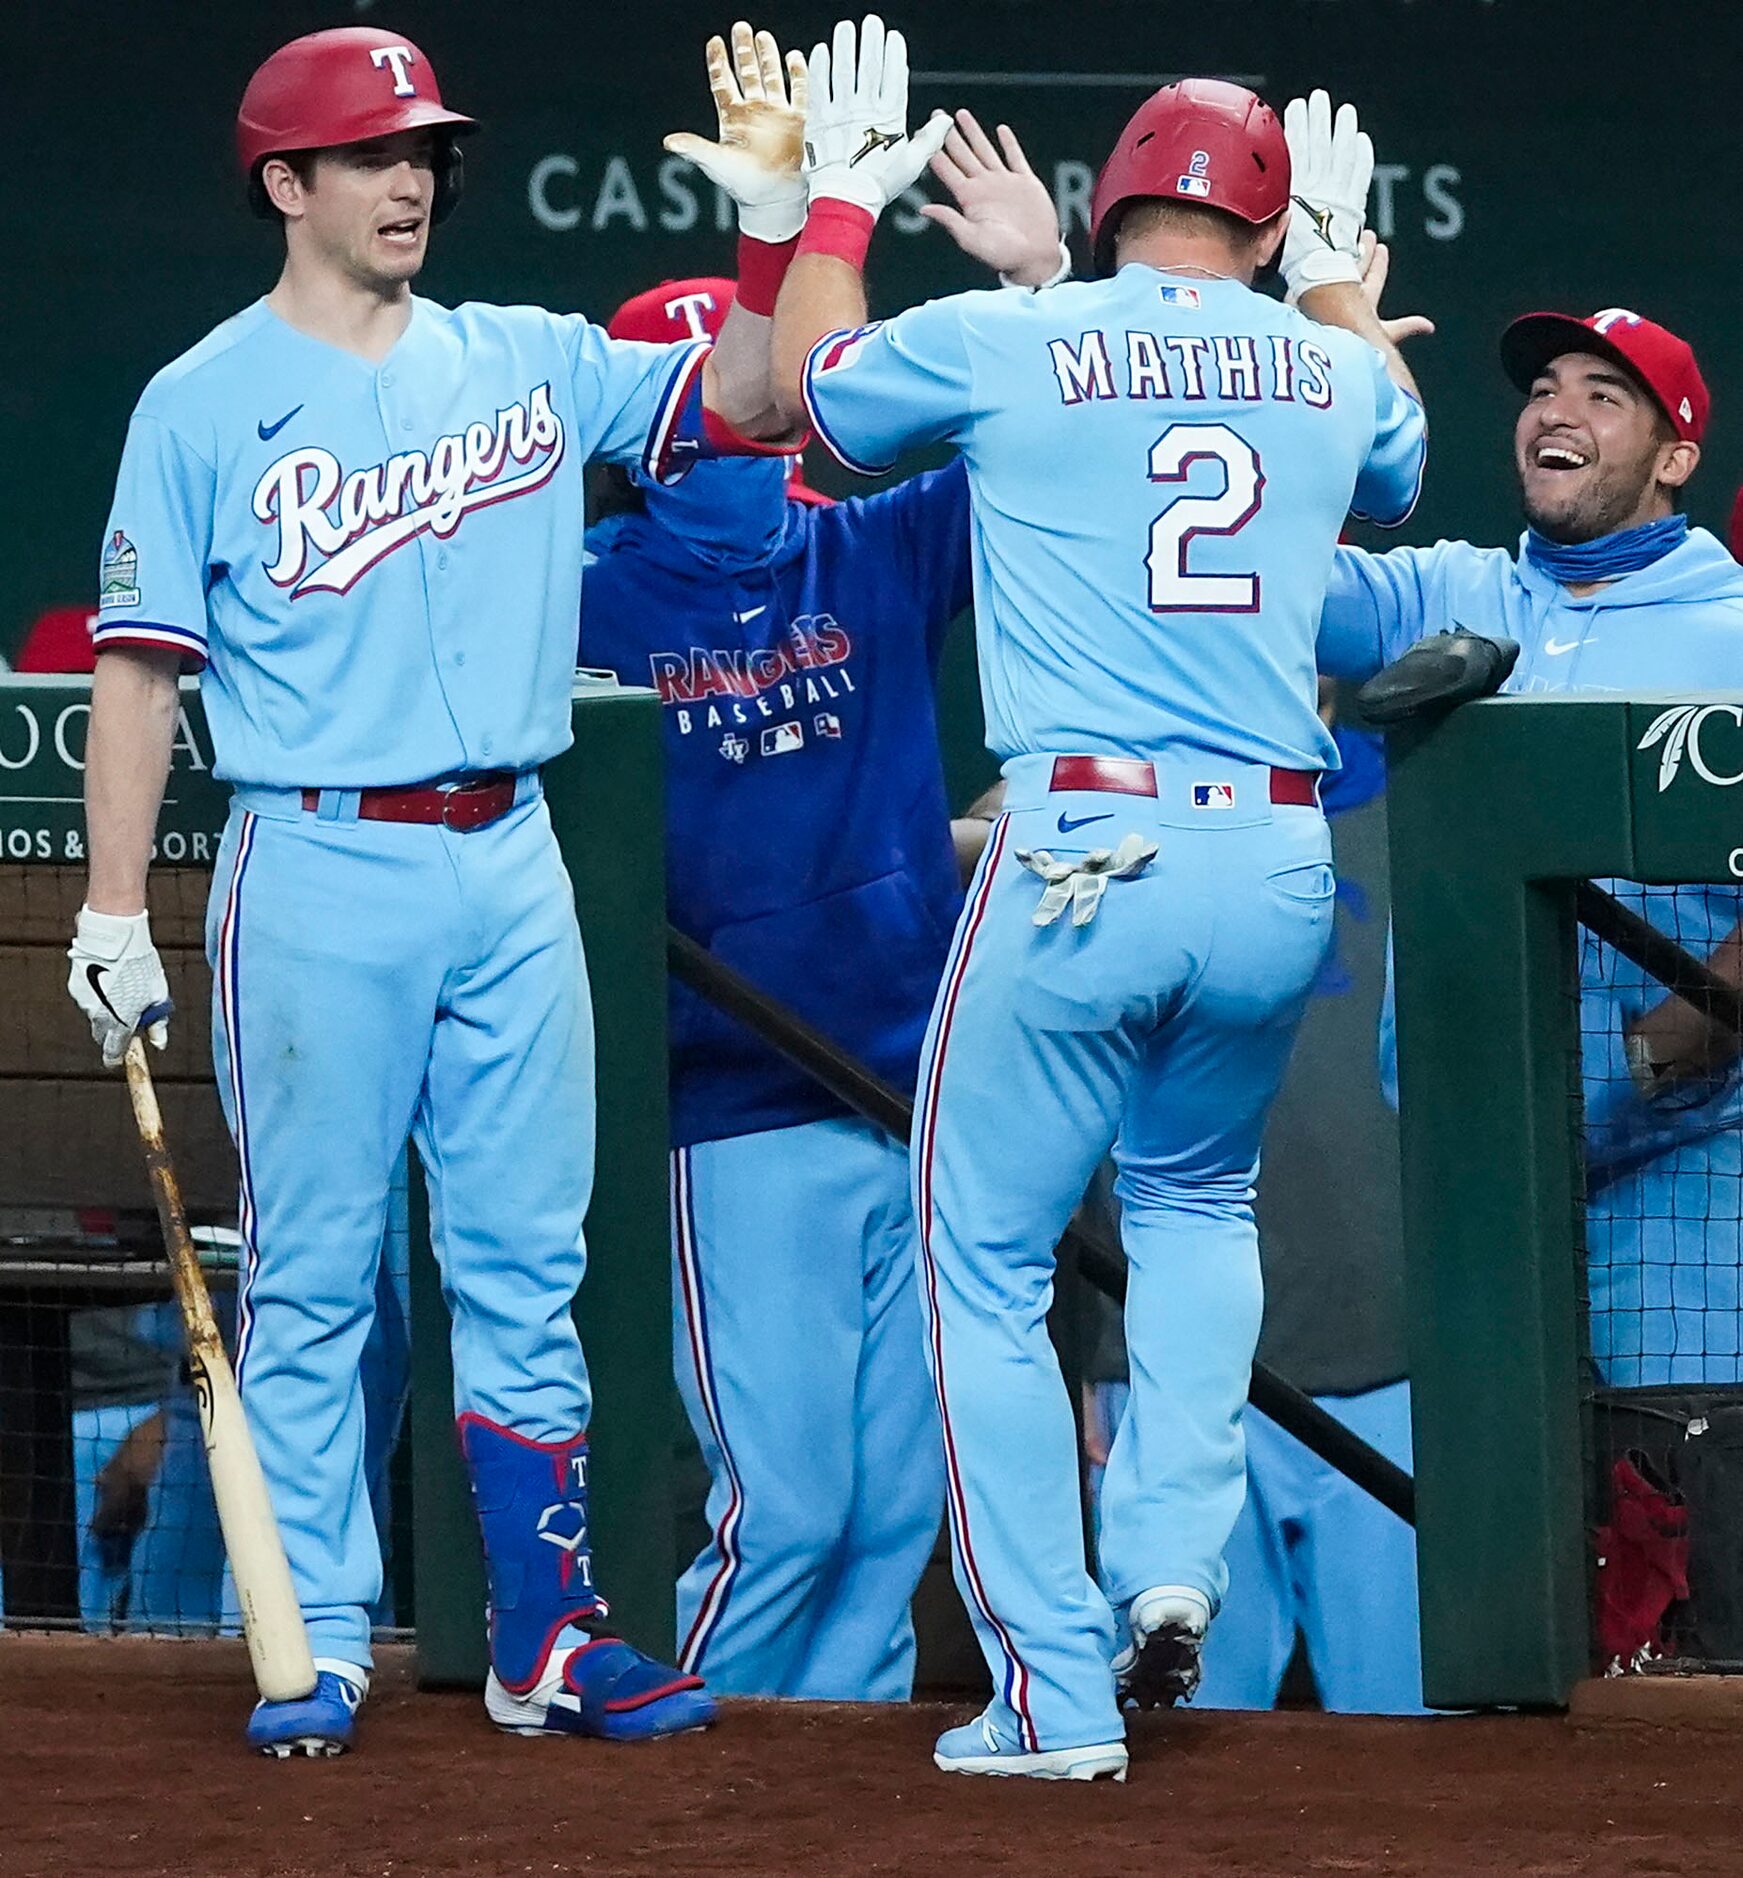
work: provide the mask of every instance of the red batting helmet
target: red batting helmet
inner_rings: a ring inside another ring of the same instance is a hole
[[[448,138],[437,164],[437,185],[431,219],[440,222],[451,209],[460,189],[459,153],[451,138],[476,128],[475,120],[444,108],[434,72],[424,54],[404,37],[372,27],[345,27],[308,34],[281,47],[255,71],[244,93],[237,119],[237,151],[257,213],[268,212],[259,180],[260,167],[270,155],[333,147],[427,127],[445,129]]]
[[[1262,99],[1243,87],[1220,80],[1196,78],[1179,81],[1152,94],[1127,123],[1098,178],[1091,203],[1091,243],[1098,269],[1110,267],[1118,209],[1138,199],[1165,199],[1222,210],[1254,226],[1270,220],[1288,206],[1291,174],[1289,154],[1280,119]]]

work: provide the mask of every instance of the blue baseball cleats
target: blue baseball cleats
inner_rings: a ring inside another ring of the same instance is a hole
[[[274,1758],[288,1758],[299,1753],[311,1757],[335,1756],[352,1746],[356,1713],[367,1691],[367,1673],[355,1666],[324,1659],[316,1659],[317,1681],[314,1691],[299,1700],[257,1703],[246,1726],[246,1743],[252,1748]]]

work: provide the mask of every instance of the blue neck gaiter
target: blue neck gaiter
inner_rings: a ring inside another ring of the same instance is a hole
[[[1686,516],[1678,514],[1589,541],[1573,545],[1552,542],[1532,528],[1527,531],[1526,555],[1534,567],[1562,584],[1583,584],[1613,579],[1645,568],[1670,553],[1686,540],[1690,527]]]
[[[791,460],[784,456],[703,460],[675,485],[659,486],[635,469],[631,479],[643,490],[649,516],[678,540],[693,556],[718,573],[742,573],[763,563],[782,541],[786,526],[786,483]]]

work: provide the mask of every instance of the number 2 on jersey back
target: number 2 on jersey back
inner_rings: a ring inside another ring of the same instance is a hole
[[[1151,525],[1146,565],[1149,577],[1149,607],[1155,612],[1255,613],[1259,606],[1259,573],[1193,573],[1188,570],[1188,550],[1194,538],[1203,535],[1233,536],[1259,512],[1265,482],[1257,453],[1245,440],[1223,424],[1175,424],[1165,431],[1150,449],[1148,475],[1153,484],[1177,484],[1181,491]],[[1185,494],[1189,472],[1199,462],[1220,462],[1225,472],[1224,488],[1216,494]]]

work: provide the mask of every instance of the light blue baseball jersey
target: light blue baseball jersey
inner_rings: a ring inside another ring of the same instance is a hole
[[[583,465],[591,458],[640,463],[657,476],[702,447],[695,423],[703,345],[669,347],[613,340],[581,317],[471,303],[453,310],[416,298],[405,333],[377,364],[293,329],[261,300],[232,318],[150,381],[130,423],[102,558],[97,649],[130,643],[172,647],[205,668],[202,684],[221,779],[250,784],[344,788],[407,784],[463,771],[532,768],[568,746],[575,612],[582,574]]]
[[[1458,627],[1517,639],[1522,653],[1504,690],[1523,694],[1735,691],[1743,664],[1743,571],[1711,533],[1693,528],[1683,543],[1649,566],[1606,583],[1582,599],[1520,554],[1453,541],[1377,554],[1339,547],[1322,617],[1318,657],[1327,674],[1358,680],[1368,677],[1428,633]],[[1666,994],[1642,971],[1587,933],[1581,959],[1587,1158],[1593,1170],[1629,1165],[1743,1121],[1743,1075],[1736,1072],[1649,1103],[1634,1093],[1622,1045],[1625,1028]],[[1743,916],[1743,889],[1717,884],[1671,888],[1600,882],[1697,956],[1706,956]],[[1382,1037],[1382,1077],[1395,1077],[1390,997]]]
[[[1189,280],[1134,262],[1109,281],[1065,285],[1040,295],[1011,290],[955,295],[818,343],[806,367],[806,400],[819,435],[849,467],[875,474],[910,446],[950,441],[966,459],[971,480],[977,633],[989,747],[1002,758],[1049,751],[1145,756],[1171,746],[1294,769],[1335,768],[1336,748],[1315,710],[1314,637],[1337,531],[1350,509],[1393,525],[1413,507],[1426,450],[1422,409],[1393,384],[1374,348],[1230,280]]]

